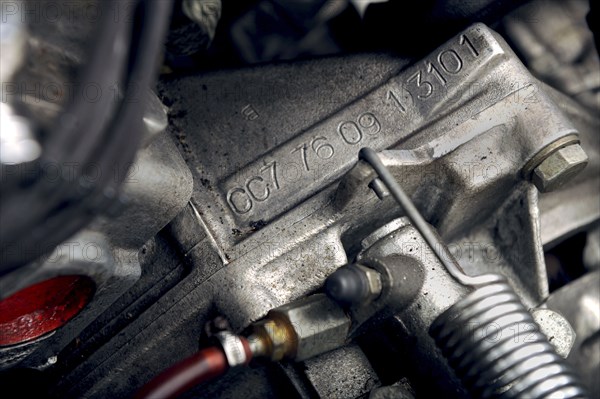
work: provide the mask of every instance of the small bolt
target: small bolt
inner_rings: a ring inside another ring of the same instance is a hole
[[[387,195],[388,197],[389,193],[385,185],[379,178],[374,178],[369,185],[369,187],[373,190],[380,200],[383,200]]]
[[[571,179],[584,169],[588,162],[588,158],[586,154],[579,144],[572,144],[559,149],[551,154],[534,169],[532,179],[534,183],[540,192],[550,192],[560,187]]]

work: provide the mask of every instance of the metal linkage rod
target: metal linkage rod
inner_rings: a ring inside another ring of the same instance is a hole
[[[429,224],[425,220],[410,198],[400,186],[374,150],[370,148],[362,148],[359,154],[359,158],[369,163],[378,175],[380,180],[385,184],[389,191],[404,211],[412,224],[423,237],[427,243],[431,248],[439,260],[453,277],[462,284],[467,285],[476,285],[485,284],[496,280],[498,276],[492,275],[483,275],[475,277],[471,277],[467,275],[462,271],[445,245]]]

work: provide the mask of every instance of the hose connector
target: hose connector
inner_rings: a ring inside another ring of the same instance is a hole
[[[346,343],[351,321],[342,308],[324,294],[315,294],[272,310],[267,314],[266,318],[253,325],[253,332],[248,339],[253,355],[267,357],[274,361],[278,361],[286,358],[301,361],[340,347]]]

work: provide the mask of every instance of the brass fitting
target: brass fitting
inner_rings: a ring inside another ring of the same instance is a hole
[[[297,338],[292,326],[290,325],[289,321],[282,317],[275,315],[269,315],[271,316],[258,322],[253,325],[253,331],[249,338],[250,345],[251,349],[255,356],[264,356],[269,358],[273,361],[277,361],[281,360],[285,357],[293,357],[296,351],[297,345]]]
[[[248,338],[251,350],[255,356],[264,356],[276,361],[286,358],[301,361],[339,347],[345,344],[351,323],[349,318],[341,308],[324,294],[315,294],[272,310],[268,313],[266,318],[254,324],[252,333]]]

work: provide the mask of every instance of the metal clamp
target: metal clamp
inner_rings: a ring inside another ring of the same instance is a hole
[[[231,367],[233,367],[247,364],[251,358],[248,355],[242,338],[228,331],[223,331],[216,334],[215,335],[222,347],[229,365]]]

